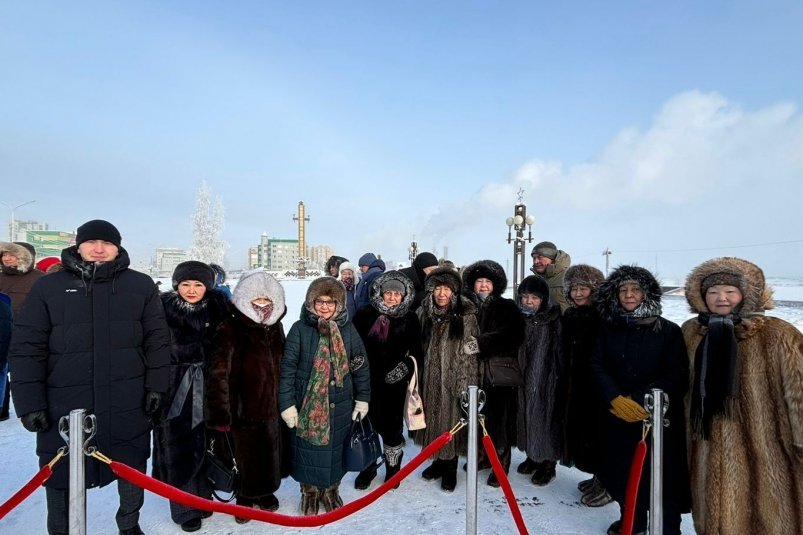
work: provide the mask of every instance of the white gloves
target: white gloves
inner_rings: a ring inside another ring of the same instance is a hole
[[[468,341],[463,345],[463,353],[470,355],[477,355],[480,351],[478,343],[475,337],[470,337]]]
[[[368,412],[369,407],[368,402],[362,401],[355,401],[355,406],[352,415],[352,420],[356,420],[359,415],[361,420],[365,418]]]
[[[282,411],[280,415],[288,427],[292,429],[296,427],[298,422],[298,414],[297,410],[295,406],[292,406]]]

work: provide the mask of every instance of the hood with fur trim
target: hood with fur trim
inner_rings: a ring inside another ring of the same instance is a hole
[[[260,297],[267,297],[273,304],[273,310],[265,324],[269,326],[279,321],[284,315],[286,310],[284,289],[275,278],[263,270],[259,269],[242,274],[232,294],[232,304],[244,315],[256,323],[262,323],[252,305],[252,301]]]
[[[732,257],[723,257],[709,260],[694,268],[687,278],[685,286],[686,299],[692,312],[696,313],[709,312],[702,291],[703,281],[709,276],[722,274],[727,275],[738,280],[743,299],[739,309],[740,315],[746,316],[757,313],[761,313],[774,307],[772,299],[772,290],[767,286],[763,271],[756,265],[743,259]]]
[[[29,245],[26,247],[21,244],[10,242],[0,242],[0,259],[6,252],[18,258],[18,268],[7,268],[0,263],[3,272],[7,274],[17,274],[26,273],[33,269],[35,257],[32,251],[33,247]]]
[[[644,292],[644,300],[631,315],[636,318],[648,318],[660,316],[662,311],[661,304],[662,291],[660,285],[654,275],[646,269],[638,266],[630,265],[621,265],[612,271],[608,277],[599,285],[596,305],[602,319],[612,321],[625,312],[619,304],[618,291],[620,286],[627,282],[636,282]]]
[[[324,276],[313,280],[307,290],[304,306],[301,310],[300,319],[306,321],[311,324],[317,324],[319,318],[314,309],[314,300],[322,296],[327,296],[337,302],[336,310],[334,316],[330,319],[341,325],[348,321],[348,313],[345,301],[345,288],[341,282],[333,277],[329,276]]]
[[[604,281],[605,277],[601,271],[595,267],[587,264],[577,264],[569,267],[564,276],[563,288],[565,298],[571,307],[576,306],[571,298],[570,293],[573,286],[585,286],[591,288],[590,301],[593,303],[596,299],[599,285]]]
[[[462,287],[462,281],[458,272],[458,271],[449,267],[440,267],[431,271],[425,280],[425,291],[431,293],[432,293],[437,286],[445,286],[451,289],[454,294],[460,294]]]
[[[398,271],[390,271],[384,273],[375,279],[370,288],[370,298],[373,308],[381,314],[387,315],[393,317],[400,317],[405,315],[413,301],[415,296],[415,290],[412,281],[406,276]],[[391,310],[384,303],[381,292],[381,288],[384,283],[392,280],[397,281],[403,285],[405,289],[405,293],[400,304]]]
[[[550,289],[548,284],[544,278],[539,275],[529,275],[522,280],[519,285],[517,291],[517,304],[521,303],[520,302],[521,295],[526,294],[531,294],[540,297],[542,301],[537,311],[542,311],[546,310],[551,306],[550,297]]]
[[[507,278],[503,268],[500,264],[492,260],[480,260],[466,267],[463,272],[463,285],[465,294],[472,294],[474,291],[474,284],[477,279],[482,278],[488,278],[493,284],[492,296],[499,297],[505,292],[507,285]]]

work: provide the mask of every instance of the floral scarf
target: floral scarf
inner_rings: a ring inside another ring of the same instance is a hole
[[[313,359],[313,366],[305,395],[301,407],[297,429],[297,436],[303,438],[314,445],[328,445],[330,438],[330,416],[329,387],[330,377],[333,379],[336,387],[342,388],[344,379],[349,370],[348,357],[343,339],[336,322],[319,318],[318,322],[319,340],[317,349]]]

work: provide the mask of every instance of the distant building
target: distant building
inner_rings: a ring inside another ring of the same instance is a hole
[[[155,252],[153,267],[153,276],[160,277],[171,277],[174,270],[178,264],[189,259],[187,250],[178,248],[157,248]]]
[[[298,264],[298,253],[299,241],[297,240],[271,238],[268,241],[268,261],[267,268],[273,271],[292,270],[297,268]]]
[[[13,220],[13,227],[11,222],[8,223],[8,228],[9,230],[8,234],[11,238],[11,241],[27,241],[27,231],[46,231],[50,229],[47,223],[41,223],[37,221],[29,220]]]
[[[249,270],[259,267],[259,246],[253,246],[248,248],[248,252],[247,265]]]
[[[61,257],[62,250],[75,244],[75,234],[70,232],[43,230],[28,230],[22,235],[18,235],[16,241],[24,241],[33,245],[36,250],[36,258],[41,259],[50,256]]]
[[[309,263],[318,267],[323,268],[330,257],[335,254],[334,249],[327,245],[318,245],[314,246],[308,246],[307,249],[306,255],[309,260]]]

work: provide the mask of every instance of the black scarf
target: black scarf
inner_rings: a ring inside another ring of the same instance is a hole
[[[702,313],[698,317],[698,323],[708,326],[708,331],[698,346],[695,357],[695,381],[693,387],[691,414],[693,431],[706,440],[710,438],[711,423],[715,415],[723,415],[728,418],[732,417],[733,406],[739,391],[739,355],[737,342],[733,326],[742,320],[738,315],[729,315],[725,316]]]

